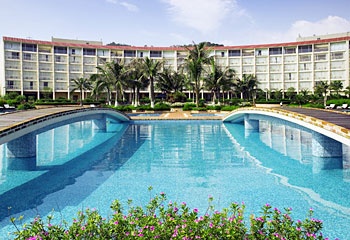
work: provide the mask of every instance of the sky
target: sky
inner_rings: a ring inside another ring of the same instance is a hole
[[[162,47],[195,43],[206,41],[231,46],[270,43],[293,42],[299,36],[305,37],[315,35],[350,32],[350,5],[349,0],[210,0],[0,0],[0,35],[4,36],[51,41],[51,37],[95,41],[102,41],[104,45],[113,42],[137,46],[158,46]]]

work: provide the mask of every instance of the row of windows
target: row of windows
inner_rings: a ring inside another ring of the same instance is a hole
[[[308,53],[313,52],[313,45],[302,45],[304,46],[292,47],[280,47],[265,49],[255,49],[255,53],[253,49],[244,49],[228,50],[228,57],[251,56],[262,56],[271,55],[292,54],[296,54],[298,49],[298,53]],[[28,52],[37,52],[37,44],[28,44],[22,43],[22,50]],[[68,54],[68,47],[54,46],[54,54]],[[96,49],[88,48],[83,48],[83,55],[92,56],[96,56]],[[150,51],[148,55],[152,58],[159,58],[163,55],[162,51]],[[124,50],[124,57],[136,57],[136,50]],[[314,46],[314,52],[328,51],[328,46]],[[81,55],[81,49],[75,49],[71,48],[69,53],[72,55]],[[331,50],[334,51],[340,50],[344,50],[343,45],[332,45]],[[218,56],[225,57],[226,51],[222,51]],[[121,58],[122,54],[115,54],[111,53],[111,56],[117,56]],[[139,57],[144,57],[144,52],[139,52]],[[107,55],[103,49],[102,51],[103,56]]]

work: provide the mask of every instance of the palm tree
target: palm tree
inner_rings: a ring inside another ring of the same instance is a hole
[[[106,98],[108,105],[111,105],[111,95],[112,89],[114,85],[113,78],[109,72],[107,71],[102,67],[98,66],[97,68],[99,71],[99,73],[93,74],[90,76],[90,80],[93,82],[93,88],[92,95],[96,97],[102,92],[106,92]]]
[[[334,91],[335,93],[336,91],[336,94],[339,98],[339,92],[342,88],[343,90],[343,83],[339,80],[334,80],[336,81],[331,81],[330,86],[330,90]]]
[[[185,69],[186,69],[189,76],[189,79],[193,84],[196,96],[196,105],[198,108],[199,104],[199,95],[201,87],[201,78],[204,71],[204,66],[209,63],[209,52],[207,48],[207,46],[205,42],[201,42],[203,43],[196,44],[194,43],[192,47],[186,47],[189,53],[189,54],[185,61]]]
[[[214,58],[211,58],[210,61],[211,71],[205,83],[205,87],[212,92],[213,95],[212,100],[213,104],[218,99],[220,103],[220,90],[225,90],[230,89],[233,85],[233,80],[232,82],[235,73],[233,69],[227,68],[223,69],[219,66],[216,63]]]
[[[113,79],[110,80],[113,82],[115,94],[115,107],[119,106],[118,105],[118,93],[124,94],[123,93],[123,87],[125,84],[123,81],[123,75],[125,72],[124,66],[123,63],[119,62],[111,61],[113,62],[107,62],[105,65],[105,70],[109,77]]]
[[[317,83],[316,81],[315,92],[318,94],[322,96],[323,94],[323,103],[325,107],[327,104],[327,93],[329,89],[330,85],[325,81],[318,81]]]
[[[70,92],[72,93],[79,89],[80,92],[80,106],[83,106],[83,91],[92,89],[91,88],[91,84],[90,79],[85,78],[81,77],[80,78],[74,79],[72,79],[74,85],[72,90]]]
[[[295,89],[294,87],[289,87],[287,90],[286,95],[290,101],[291,99],[292,101],[292,99],[295,95],[296,90]]]
[[[136,107],[137,106],[139,105],[139,101],[140,89],[147,87],[149,85],[149,81],[144,75],[142,64],[142,59],[134,59],[133,61],[126,66],[124,75],[125,81],[126,86],[133,90],[131,96],[130,94],[130,99],[132,103],[132,105]]]
[[[178,72],[175,71],[170,68],[165,68],[162,73],[159,74],[159,76],[158,80],[156,84],[156,88],[157,88],[163,92],[169,93],[176,92],[181,92],[183,89],[185,85],[185,77],[182,73]]]
[[[151,108],[154,108],[155,97],[154,94],[154,82],[157,77],[158,79],[159,72],[161,68],[161,61],[155,60],[147,57],[142,59],[143,74],[148,80],[149,78],[150,88],[150,96]]]
[[[344,92],[349,99],[350,96],[350,86],[348,86],[344,89],[346,90]]]
[[[236,88],[241,92],[241,99],[245,99],[246,96],[248,100],[253,98],[254,101],[254,95],[255,95],[258,84],[259,83],[256,78],[253,74],[243,74],[242,79],[237,79],[236,83],[235,84]]]

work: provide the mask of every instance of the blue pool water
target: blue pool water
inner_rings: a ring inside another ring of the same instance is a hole
[[[15,216],[23,215],[25,221],[38,214],[44,216],[54,213],[56,221],[73,218],[77,211],[89,207],[98,209],[106,217],[110,212],[109,206],[114,199],[119,199],[124,203],[133,198],[135,205],[144,205],[150,198],[148,187],[153,186],[153,193],[166,192],[169,200],[187,203],[192,208],[197,207],[204,215],[209,195],[213,196],[216,208],[221,209],[228,206],[230,202],[244,202],[246,206],[246,214],[259,213],[260,208],[267,203],[278,208],[293,207],[293,218],[304,219],[310,207],[315,210],[315,217],[324,220],[324,234],[331,238],[350,239],[350,172],[346,169],[342,169],[340,165],[349,166],[345,159],[319,159],[310,155],[312,134],[299,129],[265,121],[261,121],[260,132],[246,132],[243,125],[226,123],[215,121],[136,121],[129,124],[109,122],[107,132],[92,130],[92,121],[85,121],[68,125],[40,134],[37,138],[37,160],[28,165],[19,159],[6,159],[6,146],[0,146],[1,171],[0,180],[0,218],[1,236],[8,236],[8,232],[14,231],[9,221],[9,213]]]
[[[162,114],[158,113],[129,113],[126,115],[130,116],[145,117],[158,117]]]
[[[192,116],[198,116],[202,117],[213,116],[224,116],[227,114],[217,113],[191,113]]]

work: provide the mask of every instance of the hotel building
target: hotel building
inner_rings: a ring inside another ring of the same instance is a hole
[[[97,71],[96,67],[102,65],[106,62],[123,60],[127,64],[135,58],[147,57],[164,61],[166,67],[171,67],[176,71],[187,56],[187,49],[180,47],[161,47],[107,46],[98,41],[84,41],[53,38],[49,41],[3,37],[0,48],[0,79],[1,95],[14,91],[27,96],[41,97],[41,93],[47,89],[51,89],[54,99],[61,97],[68,98],[77,98],[78,94],[71,96],[70,91],[72,87],[71,79],[89,76]],[[350,75],[349,71],[350,59],[349,49],[350,33],[346,33],[299,38],[294,42],[237,46],[219,46],[210,48],[210,54],[215,57],[217,63],[222,66],[227,66],[235,70],[239,78],[244,74],[254,74],[259,82],[259,88],[264,91],[271,90],[286,90],[292,86],[298,92],[303,89],[307,89],[312,92],[318,81],[325,81],[329,82],[338,80],[343,83],[344,88],[350,85]]]

